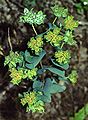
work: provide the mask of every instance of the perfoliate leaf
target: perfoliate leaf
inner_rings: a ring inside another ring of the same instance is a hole
[[[58,76],[64,77],[65,76],[65,72],[56,68],[52,67],[47,67],[46,69],[50,71],[55,74],[60,75]]]
[[[25,61],[29,62],[27,63],[32,63],[33,56],[31,56],[29,52],[26,50],[25,53]]]
[[[44,56],[45,56],[46,52],[44,50],[41,52],[40,53],[38,56],[33,56],[30,62],[32,63],[30,64],[26,63],[26,67],[30,69],[31,69],[35,68]]]
[[[65,75],[65,71],[60,70],[54,67],[44,67],[43,69],[39,69],[38,72],[38,74],[41,74],[47,70],[48,70],[53,73],[59,76],[64,77]]]
[[[42,89],[43,83],[39,81],[37,81],[37,80],[33,82],[33,89],[36,91],[42,91]]]
[[[44,73],[46,70],[45,68],[47,67],[45,67],[43,68],[38,70],[38,74],[40,74],[40,75]]]
[[[66,70],[69,68],[69,64],[60,64],[55,62],[54,59],[51,59],[52,63],[57,66]]]
[[[45,84],[39,81],[34,81],[33,86],[34,90],[37,91],[44,93],[39,96],[39,97],[42,101],[47,102],[51,102],[51,96],[53,93],[62,92],[67,88],[63,85],[56,84],[58,83],[54,80],[49,79],[51,78],[47,78]]]
[[[48,103],[52,102],[51,101],[51,94],[47,95],[49,96],[43,95],[41,95],[40,98],[43,102]]]
[[[45,80],[47,81],[46,82],[43,90],[45,95],[47,96],[48,95],[53,93],[62,92],[66,89],[66,87],[58,84],[57,83],[53,83],[53,81],[49,78]]]

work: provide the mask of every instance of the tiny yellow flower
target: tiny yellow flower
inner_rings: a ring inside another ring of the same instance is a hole
[[[28,78],[32,80],[35,75],[36,77],[37,73],[37,68],[35,68],[31,70],[28,70],[27,75]]]
[[[14,68],[13,68],[9,71],[11,72],[10,77],[12,78],[11,82],[15,85],[17,85],[22,81],[23,75],[23,71],[21,70],[17,70]]]
[[[33,36],[30,40],[30,42],[29,40],[27,46],[28,44],[28,48],[32,48],[30,49],[35,51],[35,54],[37,54],[41,51],[43,44],[43,40],[42,36],[37,36],[36,40]]]
[[[60,28],[56,27],[53,29],[53,33],[52,31],[47,32],[47,33],[48,34],[43,37],[48,41],[46,42],[50,42],[50,44],[55,46],[59,46],[61,41],[62,41],[64,37],[60,35],[59,36],[60,30]]]
[[[65,18],[64,23],[66,29],[74,30],[74,28],[78,27],[78,21],[73,20],[74,17],[72,16],[67,16],[69,17]]]
[[[28,92],[24,93],[23,99],[22,97],[21,100],[21,104],[24,105],[22,106],[27,105],[26,110],[28,113],[31,109],[32,111],[33,112],[40,112],[40,113],[44,112],[44,102],[38,99],[38,94],[40,93],[37,93],[34,91],[29,93]]]
[[[68,78],[71,82],[73,84],[77,83],[77,81],[78,75],[76,70],[72,70],[71,74],[69,74]]]
[[[63,63],[64,63],[64,64],[69,62],[69,60],[71,57],[69,52],[67,51],[57,51],[59,52],[55,52],[55,55],[56,61],[60,63],[60,64]]]
[[[55,27],[53,31],[54,34],[58,35],[60,32],[61,28]]]

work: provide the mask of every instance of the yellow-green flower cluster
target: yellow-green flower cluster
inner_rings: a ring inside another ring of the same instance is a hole
[[[55,52],[55,57],[57,62],[61,64],[63,63],[64,64],[68,63],[70,58],[71,58],[70,54],[68,50],[64,51],[59,51]]]
[[[11,72],[10,77],[12,78],[11,82],[15,85],[18,85],[22,80],[25,76],[24,75],[23,70],[17,70],[14,68],[13,68],[9,71]]]
[[[50,42],[50,44],[55,46],[59,46],[61,41],[63,40],[63,36],[62,35],[58,35],[60,32],[60,28],[56,27],[53,31],[49,31],[46,33],[48,34],[43,37],[48,41],[46,42]]]
[[[37,93],[33,91],[34,92],[27,93],[29,92],[24,93],[23,99],[22,97],[21,99],[21,103],[23,106],[27,104],[26,112],[29,112],[31,110],[33,112],[40,112],[40,113],[44,112],[44,102],[38,99],[38,93]]]
[[[36,40],[33,36],[30,40],[30,42],[29,40],[27,46],[28,44],[28,48],[32,48],[30,49],[35,51],[35,54],[39,54],[39,53],[42,49],[43,44],[43,40],[42,36],[37,36]]]
[[[71,74],[68,76],[68,78],[72,83],[73,84],[77,83],[77,81],[78,75],[76,70],[72,70]]]
[[[60,33],[61,28],[56,27],[53,29],[53,33],[57,35]]]
[[[33,68],[32,70],[27,70],[27,74],[26,72],[28,78],[32,80],[34,76],[38,75],[37,74],[37,68]]]
[[[74,28],[78,27],[78,21],[75,21],[73,16],[67,16],[69,17],[65,18],[64,23],[65,28],[67,29],[74,30]]]
[[[22,16],[20,18],[20,22],[27,23],[32,24],[30,25],[35,24],[36,26],[36,24],[40,25],[40,24],[44,23],[44,22],[46,15],[44,15],[42,11],[34,12],[34,10],[32,8],[30,11],[26,8],[24,8],[24,12]]]
[[[10,77],[12,78],[11,82],[15,85],[19,85],[19,82],[20,84],[22,80],[28,78],[32,80],[34,76],[35,77],[37,74],[37,68],[35,68],[31,70],[26,69],[22,68],[21,68],[17,70],[16,68],[13,68],[9,71],[11,72]]]
[[[5,57],[5,60],[4,65],[7,65],[8,64],[10,69],[14,67],[16,67],[17,62],[18,63],[21,63],[23,59],[23,55],[22,57],[19,53],[18,55],[18,52],[16,52],[10,51],[10,54],[9,55]]]
[[[61,7],[57,5],[53,6],[55,7],[51,7],[52,10],[55,16],[60,17],[66,17],[68,13],[68,9],[66,9],[63,7]]]

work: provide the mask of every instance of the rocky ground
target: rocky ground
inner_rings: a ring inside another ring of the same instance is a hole
[[[49,7],[55,4],[61,4],[69,9],[70,13],[80,22],[79,26],[75,31],[75,39],[76,39],[78,43],[78,47],[74,48],[72,48],[72,52],[74,53],[71,64],[71,67],[76,67],[78,70],[78,74],[79,78],[78,79],[78,83],[74,86],[71,85],[67,87],[67,89],[64,93],[60,94],[55,94],[57,95],[52,96],[52,101],[50,104],[46,104],[46,108],[45,113],[41,114],[26,113],[18,108],[18,107],[14,99],[14,97],[16,93],[13,91],[17,88],[15,88],[9,83],[9,79],[10,79],[8,75],[7,68],[4,68],[3,65],[4,57],[0,56],[0,120],[50,120],[69,120],[69,116],[74,116],[74,113],[77,111],[88,102],[88,11],[81,11],[81,13],[78,13],[75,4],[79,2],[79,0],[39,0],[36,4],[32,4],[32,8],[33,7],[39,10],[41,9],[49,16],[46,22],[47,23],[49,20],[52,21],[53,17],[50,12]],[[23,10],[25,6],[23,3],[23,0],[0,0],[0,44],[3,46],[4,54],[7,55],[9,50],[10,50],[7,39],[8,39],[8,29],[10,30],[9,33],[10,38],[11,36],[11,40],[13,47],[14,45],[13,50],[21,50],[25,49],[27,41],[27,39],[34,35],[35,34],[31,34],[32,30],[31,26],[24,25],[20,23],[19,22],[19,17]],[[44,26],[36,28],[39,33],[43,31],[45,30],[43,29],[47,26],[45,23],[45,27]],[[85,119],[88,120],[88,118]]]

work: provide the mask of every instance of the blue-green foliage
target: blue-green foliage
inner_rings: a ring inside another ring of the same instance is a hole
[[[49,78],[46,79],[44,85],[42,82],[38,81],[34,81],[33,86],[33,87],[35,91],[39,91],[43,93],[44,94],[39,96],[42,101],[47,102],[51,102],[51,96],[53,93],[62,92],[67,88],[63,85],[59,85],[56,81]]]
[[[60,64],[56,63],[54,59],[51,59],[52,63],[57,66],[65,70],[67,70],[69,68],[69,64]]]
[[[26,63],[26,67],[30,69],[31,69],[35,68],[45,55],[47,53],[44,51],[45,50],[41,51],[39,55],[35,56],[29,56],[29,60],[26,56],[26,61],[29,63]],[[26,51],[26,53],[27,53],[27,52]]]
[[[15,52],[11,51],[9,55],[5,57],[5,61],[4,65],[8,65],[9,66],[10,76],[12,78],[11,82],[15,85],[19,85],[27,80],[32,82],[32,83],[29,88],[29,91],[23,93],[23,95],[20,94],[20,98],[21,104],[25,107],[27,112],[31,110],[34,112],[44,112],[44,103],[51,102],[52,93],[53,94],[63,92],[66,88],[66,84],[70,82],[74,83],[74,85],[77,81],[77,74],[76,70],[72,71],[70,75],[66,76],[66,71],[69,67],[70,60],[71,56],[69,50],[64,50],[64,44],[72,45],[76,44],[76,42],[73,38],[73,34],[74,28],[78,26],[78,22],[73,19],[74,17],[68,15],[68,10],[58,6],[53,6],[55,7],[52,7],[53,14],[58,18],[62,17],[63,21],[63,25],[61,22],[58,26],[53,23],[48,23],[49,25],[49,29],[45,32],[38,35],[35,29],[34,25],[39,25],[43,23],[46,15],[44,15],[42,11],[36,12],[35,13],[33,9],[29,10],[25,7],[23,15],[20,18],[20,22],[27,23],[31,24],[35,33],[36,33],[36,36],[31,38],[28,42],[27,45],[28,45],[26,50],[25,51]],[[45,47],[47,43],[54,48],[54,52],[51,56],[51,53],[46,50]],[[45,60],[47,56],[49,61],[49,65],[45,64],[43,60],[44,58]],[[47,73],[51,73],[51,76],[48,76]]]

